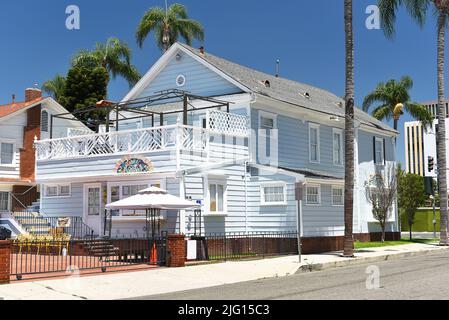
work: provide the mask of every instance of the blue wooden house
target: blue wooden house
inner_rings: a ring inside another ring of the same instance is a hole
[[[299,227],[305,253],[341,248],[344,229],[343,211],[344,157],[344,101],[332,93],[315,87],[256,71],[177,42],[158,60],[121,102],[123,110],[110,112],[107,125],[97,133],[85,133],[61,138],[36,141],[36,180],[41,186],[41,213],[50,216],[78,216],[100,236],[105,229],[104,208],[105,204],[134,194],[151,185],[161,186],[172,194],[196,200],[203,205],[199,222],[194,211],[163,212],[158,219],[163,230],[193,235],[200,226],[202,234],[296,231]],[[377,237],[380,229],[372,214],[365,190],[371,177],[396,164],[395,151],[396,131],[356,108],[354,224],[355,237],[362,240]],[[117,211],[112,213],[112,235],[142,235],[145,230],[145,216],[140,212]],[[387,226],[387,237],[398,237],[398,213],[395,205]],[[303,199],[299,207],[295,197],[295,183],[303,183]]]

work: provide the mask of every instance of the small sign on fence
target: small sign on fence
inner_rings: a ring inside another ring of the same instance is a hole
[[[70,227],[71,222],[71,218],[65,217],[67,218],[58,218],[57,223],[57,227],[59,228]]]

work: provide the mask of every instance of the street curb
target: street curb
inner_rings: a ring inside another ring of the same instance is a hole
[[[435,248],[423,250],[406,252],[386,254],[380,256],[368,257],[363,257],[347,258],[347,260],[335,261],[323,263],[309,263],[305,262],[306,264],[299,267],[295,274],[326,270],[327,269],[357,265],[374,262],[378,262],[390,260],[392,259],[408,257],[424,255],[432,253],[436,253],[445,250],[449,250],[449,247],[438,247],[440,248]]]

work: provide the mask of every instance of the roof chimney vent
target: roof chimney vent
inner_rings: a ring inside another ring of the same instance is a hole
[[[29,102],[37,99],[42,98],[42,92],[40,89],[36,88],[27,88],[25,91],[25,102]]]

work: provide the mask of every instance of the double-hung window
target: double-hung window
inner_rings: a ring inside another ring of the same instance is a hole
[[[7,211],[9,206],[9,193],[7,192],[0,192],[0,211]]]
[[[208,205],[209,213],[214,214],[224,214],[226,211],[226,186],[225,182],[215,181],[209,181],[208,186]]]
[[[260,151],[264,152],[261,154],[266,157],[271,157],[271,142],[273,139],[273,130],[277,129],[276,119],[276,115],[261,111],[259,111],[259,129],[261,142],[258,145],[264,149]]]
[[[339,166],[343,165],[343,134],[341,129],[333,129],[333,161],[334,165],[338,165]]]
[[[0,145],[0,164],[5,165],[10,165],[14,163],[14,145],[13,143],[1,142]]]
[[[261,187],[261,204],[264,205],[282,205],[286,204],[286,187],[285,183],[268,183],[266,184],[262,184]]]
[[[307,185],[306,188],[306,204],[320,204],[321,199],[320,198],[320,186],[318,185]]]
[[[384,139],[375,137],[373,138],[374,150],[374,160],[375,164],[379,165],[383,165],[384,163],[385,156],[384,151]]]
[[[344,196],[343,187],[337,186],[333,186],[332,189],[332,205],[339,206],[343,205],[344,203]]]
[[[309,158],[310,162],[317,163],[321,162],[320,161],[320,140],[319,125],[317,124],[310,123],[309,126]]]

